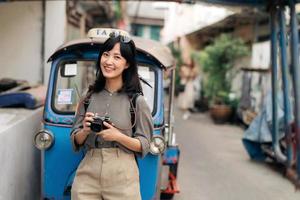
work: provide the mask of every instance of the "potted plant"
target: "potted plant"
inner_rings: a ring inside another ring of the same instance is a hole
[[[223,34],[216,38],[213,43],[205,47],[205,49],[200,53],[199,60],[201,64],[202,69],[206,77],[204,85],[204,90],[206,95],[209,100],[210,104],[210,110],[212,118],[217,122],[222,122],[226,121],[230,117],[232,112],[232,108],[237,104],[237,100],[233,96],[231,90],[232,81],[238,70],[234,66],[236,60],[248,54],[248,48],[240,38],[237,38],[227,34]]]

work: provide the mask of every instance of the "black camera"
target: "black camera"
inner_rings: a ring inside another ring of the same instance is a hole
[[[101,117],[97,115],[94,118],[93,116],[93,120],[95,121],[91,122],[91,127],[90,125],[91,130],[95,132],[99,132],[105,129],[107,129],[107,128],[103,123],[104,121],[111,124],[110,119],[110,118],[106,116],[107,117]]]

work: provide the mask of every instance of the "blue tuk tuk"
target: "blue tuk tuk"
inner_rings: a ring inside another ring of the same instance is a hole
[[[51,56],[48,61],[52,63],[43,117],[43,128],[34,137],[35,146],[41,150],[42,163],[41,164],[41,199],[70,199],[70,192],[77,167],[86,152],[83,150],[76,154],[72,149],[70,138],[70,131],[73,121],[77,104],[82,94],[94,80],[96,71],[95,67],[99,49],[107,38],[107,33],[113,29],[92,29],[88,34],[89,38],[81,39],[68,42],[57,49]],[[137,48],[137,55],[138,71],[145,98],[152,112],[154,124],[154,130],[151,143],[151,152],[143,159],[138,159],[138,165],[140,173],[140,181],[142,200],[158,199],[162,196],[171,199],[175,193],[179,192],[176,181],[177,173],[177,166],[179,158],[179,148],[175,141],[175,136],[173,130],[173,115],[174,77],[174,59],[168,48],[157,42],[151,40],[134,37],[133,38]],[[171,73],[171,80],[168,105],[165,104],[163,84],[163,76],[166,69]]]

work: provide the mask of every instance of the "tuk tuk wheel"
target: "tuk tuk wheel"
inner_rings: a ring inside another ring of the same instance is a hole
[[[161,193],[160,199],[163,200],[169,200],[173,199],[174,194],[171,194]]]

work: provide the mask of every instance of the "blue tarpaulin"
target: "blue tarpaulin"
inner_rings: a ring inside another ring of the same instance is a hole
[[[261,144],[266,144],[272,146],[272,131],[271,133],[272,127],[272,96],[270,91],[266,97],[261,112],[253,120],[248,128],[245,132],[242,140],[245,147],[248,153],[252,159],[259,160],[263,160],[265,157],[261,149]],[[278,101],[278,117],[279,137],[280,139],[284,137],[284,118],[283,97],[283,93],[278,91],[277,99]],[[293,118],[291,115],[290,117],[292,123]]]
[[[12,92],[0,93],[0,108],[5,107],[24,107],[30,109],[34,109],[38,107],[43,105],[45,100],[46,94],[46,89],[48,89],[44,86],[40,85],[40,86],[33,87],[25,90]]]

